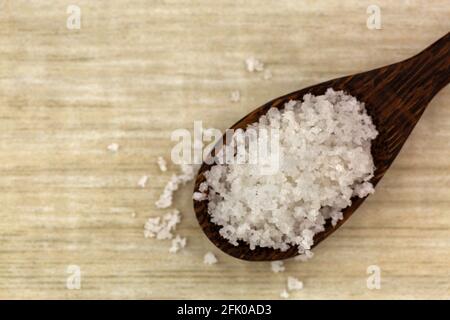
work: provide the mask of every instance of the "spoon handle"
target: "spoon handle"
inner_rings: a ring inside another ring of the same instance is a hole
[[[412,70],[405,70],[404,74],[411,77],[410,85],[417,89],[422,89],[427,92],[430,100],[433,96],[450,82],[450,32],[415,56],[405,61],[405,67],[411,67]]]
[[[403,133],[411,131],[433,97],[450,82],[450,32],[418,54],[406,60],[357,75],[350,80],[352,85],[356,90],[361,83],[365,83],[366,87],[362,91],[360,99],[373,107],[373,115],[379,124],[383,124],[392,131],[398,130],[401,126],[405,129]],[[408,135],[401,134],[405,137]]]

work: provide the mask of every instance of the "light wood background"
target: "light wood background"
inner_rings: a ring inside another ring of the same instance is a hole
[[[194,120],[202,120],[204,126],[224,129],[267,100],[314,83],[399,61],[418,52],[450,30],[450,4],[449,0],[395,1],[252,0],[240,1],[156,0],[100,1],[0,0],[0,298],[200,298],[252,298],[277,299],[289,274],[304,280],[305,290],[290,296],[295,299],[340,298],[360,299],[401,298],[450,298],[450,89],[446,87],[432,102],[393,166],[379,185],[377,191],[343,227],[315,250],[316,258],[306,263],[286,262],[286,273],[273,274],[268,263],[242,262],[218,252],[201,232],[194,217],[190,196],[191,185],[176,194],[175,206],[185,214],[178,232],[188,238],[188,247],[177,255],[167,253],[171,243],[142,238],[145,219],[167,212],[155,208],[154,204],[175,167],[171,164],[167,173],[161,173],[155,162],[158,155],[169,157],[171,148],[170,133],[177,128],[192,129]],[[260,58],[273,73],[273,79],[264,81],[261,74],[247,74],[243,60],[252,55]],[[382,30],[369,30],[366,25],[367,6],[375,3],[381,7]],[[70,30],[66,27],[67,7],[70,3],[81,7],[81,30]],[[368,290],[366,269],[371,265],[380,266],[382,279],[380,290]],[[81,269],[81,290],[67,290],[68,265],[78,265]],[[221,262],[213,267],[202,264],[203,254],[212,249]],[[242,92],[241,102],[229,103],[229,93],[237,89]],[[144,173],[151,177],[145,190],[137,187],[137,181]],[[112,142],[121,145],[116,155],[105,149]]]

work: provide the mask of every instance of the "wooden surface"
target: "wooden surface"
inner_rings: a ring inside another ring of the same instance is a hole
[[[316,248],[314,260],[304,263],[287,261],[285,273],[273,274],[268,263],[244,262],[221,254],[204,236],[194,216],[189,185],[176,193],[175,206],[185,214],[178,232],[188,238],[188,247],[177,255],[168,254],[169,243],[142,238],[145,219],[167,212],[153,206],[175,166],[170,165],[167,173],[160,173],[155,161],[160,154],[169,159],[171,146],[170,133],[177,128],[192,129],[194,120],[202,120],[204,127],[226,128],[269,99],[321,81],[370,69],[401,60],[418,52],[450,30],[450,4],[447,0],[425,1],[377,1],[381,8],[382,30],[369,30],[366,25],[368,1],[258,1],[131,0],[127,1],[50,1],[0,0],[0,298],[278,298],[289,274],[304,281],[305,289],[290,296],[299,299],[335,298],[368,299],[393,298],[450,298],[450,88],[445,88],[431,103],[394,164],[377,187],[377,193],[370,197],[343,227]],[[262,80],[262,74],[247,74],[243,62],[250,54],[260,58],[274,74],[271,80]],[[68,30],[66,25],[68,3],[81,7],[81,30]],[[66,289],[67,268],[71,264],[81,268],[81,290]],[[366,285],[367,269],[372,264],[381,268],[381,290],[369,290]],[[221,262],[208,267],[201,262],[206,251],[214,251]],[[229,103],[229,93],[237,89],[241,91],[241,102]],[[146,189],[137,188],[137,182],[144,173],[150,176]],[[105,149],[113,141],[121,146],[116,155]]]

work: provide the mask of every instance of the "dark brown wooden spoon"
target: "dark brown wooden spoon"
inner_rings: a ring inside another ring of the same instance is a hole
[[[337,90],[343,90],[366,104],[366,108],[380,134],[372,143],[372,153],[376,169],[375,174],[371,181],[374,186],[380,181],[396,157],[430,101],[438,92],[450,82],[450,32],[446,35],[417,55],[404,61],[369,71],[328,81],[296,91],[273,100],[258,108],[233,125],[232,129],[245,128],[250,124],[255,122],[272,107],[283,108],[284,104],[290,100],[302,100],[304,94],[323,95],[328,87]],[[258,247],[253,250],[244,242],[240,242],[238,246],[234,246],[219,235],[220,226],[213,224],[207,211],[208,201],[194,201],[195,213],[201,227],[209,239],[219,248],[226,253],[237,258],[253,261],[269,261],[289,258],[298,255],[296,246],[284,252],[274,249]],[[314,238],[314,246],[329,236],[346,221],[365,199],[356,197],[352,199],[352,205],[343,211],[343,219],[333,228],[329,220],[323,232],[316,234]],[[198,191],[199,186],[205,179],[203,172],[209,170],[211,166],[203,162],[196,179],[194,191]],[[225,135],[221,143],[226,143]]]

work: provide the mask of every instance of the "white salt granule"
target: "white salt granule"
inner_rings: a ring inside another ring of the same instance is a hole
[[[350,205],[352,196],[364,197],[373,192],[373,187],[369,181],[373,177],[374,167],[371,151],[371,142],[378,134],[362,103],[355,98],[340,91],[335,91],[330,88],[322,96],[305,95],[302,101],[288,101],[282,110],[273,107],[255,123],[248,126],[258,133],[270,133],[276,131],[279,135],[279,152],[274,159],[277,163],[278,170],[272,174],[261,174],[261,165],[236,161],[226,164],[217,164],[204,174],[208,185],[208,211],[212,222],[220,226],[220,234],[234,245],[238,245],[238,241],[245,241],[253,249],[257,246],[285,250],[295,245],[301,255],[309,251],[313,244],[314,235],[324,230],[325,221],[330,218],[334,225],[342,218],[342,210]],[[252,139],[247,130],[241,132],[241,137],[248,140]],[[244,147],[248,153],[248,142]]]
[[[313,257],[314,253],[313,252],[309,250],[305,250],[305,251],[294,258],[295,261],[300,261],[305,262]]]
[[[264,70],[264,64],[259,60],[254,57],[250,57],[245,60],[246,67],[249,72],[259,72]]]
[[[355,185],[354,193],[353,195],[361,198],[369,194],[373,194],[375,190],[374,191],[373,185],[369,182],[365,182],[361,184],[356,186]]]
[[[202,193],[207,191],[208,190],[208,186],[207,182],[204,182],[200,183],[199,187],[199,191],[202,192]]]
[[[139,187],[144,188],[145,188],[146,185],[148,180],[148,176],[145,175],[143,176],[139,179],[137,184],[138,184]]]
[[[207,252],[204,256],[204,261],[203,259],[204,264],[211,265],[216,264],[218,261],[215,255],[211,252]]]
[[[285,270],[284,264],[283,261],[272,261],[271,264],[271,270],[275,273],[284,272]]]
[[[334,228],[337,225],[338,221],[342,220],[343,218],[343,213],[341,212],[334,212],[331,216],[331,223]]]
[[[297,278],[289,276],[287,279],[287,287],[289,291],[300,290],[304,289],[303,288],[303,282],[298,280]]]
[[[173,235],[172,232],[176,230],[176,225],[180,222],[181,218],[180,212],[176,208],[161,217],[157,217],[149,218],[145,224],[144,229],[144,238],[155,238],[159,240],[172,239]]]
[[[166,172],[167,170],[167,164],[164,158],[160,156],[157,159],[157,163],[159,167],[162,172]]]
[[[177,253],[178,251],[186,246],[186,241],[187,241],[185,237],[180,237],[178,234],[172,241],[171,248],[170,246],[169,252],[172,253]]]
[[[230,101],[235,103],[240,101],[240,91],[236,90],[230,93]]]
[[[290,298],[288,297],[290,296],[289,293],[286,291],[288,290],[284,290],[280,293],[280,297],[284,299]]]
[[[119,145],[117,143],[113,143],[109,145],[108,144],[107,149],[112,152],[117,152],[119,149]]]
[[[181,167],[181,174],[176,175],[172,175],[169,181],[166,185],[159,199],[155,204],[159,208],[167,208],[171,206],[173,198],[173,194],[179,187],[179,186],[184,184],[190,181],[194,178],[196,171],[199,167],[196,165],[188,165],[183,164],[179,167]]]
[[[176,229],[176,226],[181,222],[181,213],[176,209],[171,211],[160,217],[153,217],[148,219],[144,227],[144,237],[149,238],[155,238],[159,240],[169,239],[173,239],[173,233]],[[177,175],[176,174],[172,175],[163,192],[156,204],[157,208],[166,208],[172,205],[173,192],[178,189],[179,186],[186,183],[194,178],[198,165],[180,165],[181,173]],[[186,239],[177,235],[172,241],[172,245],[168,252],[175,253],[186,246]],[[206,188],[203,185],[203,190]]]
[[[197,201],[202,201],[207,200],[207,195],[203,193],[199,192],[194,192],[193,195],[193,199]]]

